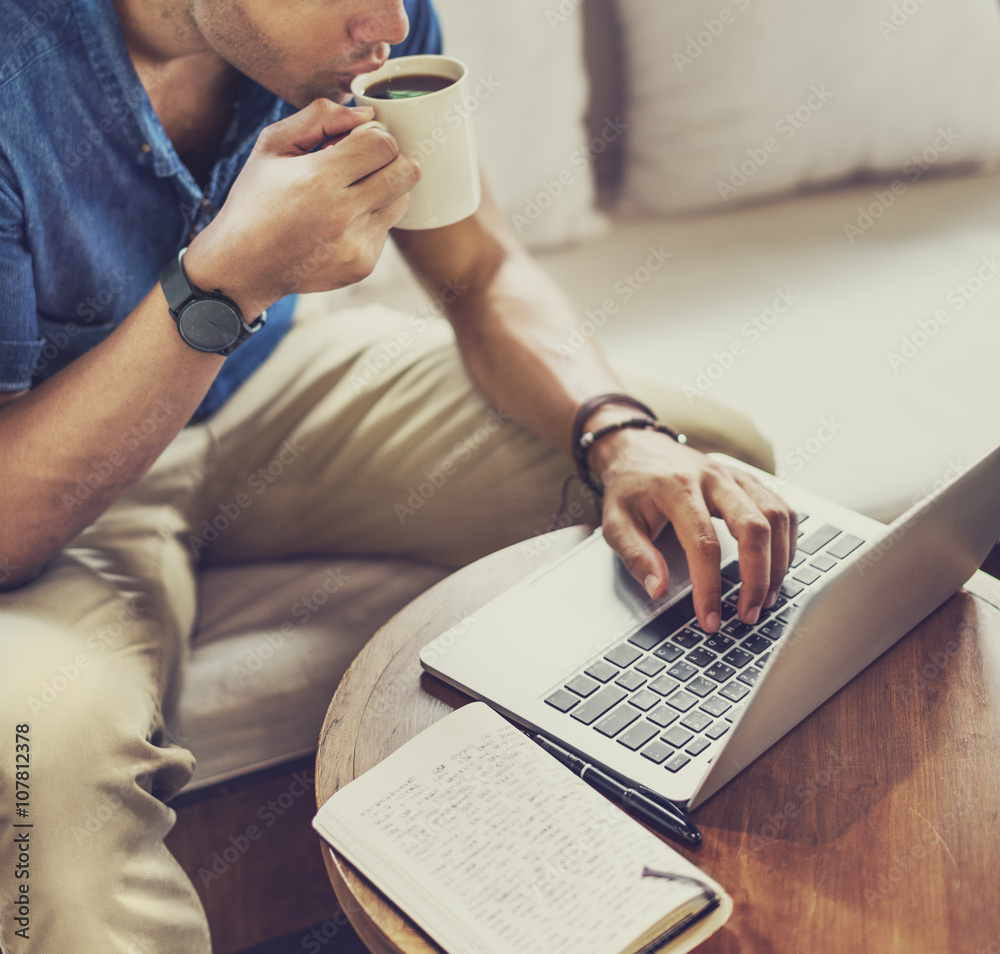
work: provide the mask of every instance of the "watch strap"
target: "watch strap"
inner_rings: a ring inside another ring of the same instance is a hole
[[[160,283],[169,308],[172,315],[176,318],[181,306],[193,296],[195,290],[188,280],[183,267],[183,257],[188,248],[184,247],[180,250],[176,256],[170,259],[162,271],[160,277]]]
[[[225,356],[231,353],[248,338],[264,326],[267,316],[266,308],[252,323],[247,323],[237,303],[226,296],[218,289],[209,292],[196,287],[190,283],[183,266],[183,258],[187,251],[186,246],[178,252],[176,257],[170,259],[161,271],[160,282],[172,318],[179,323],[180,312],[189,301],[200,299],[212,299],[224,302],[234,310],[242,325],[242,330],[238,338],[229,348],[216,352]]]

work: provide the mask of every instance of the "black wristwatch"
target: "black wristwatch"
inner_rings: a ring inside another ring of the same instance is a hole
[[[245,321],[238,305],[218,289],[208,292],[194,286],[189,282],[183,267],[183,258],[187,250],[186,246],[161,270],[160,281],[172,317],[176,323],[181,337],[187,345],[201,352],[229,355],[242,343],[264,326],[266,319],[266,310],[255,320],[249,324]]]

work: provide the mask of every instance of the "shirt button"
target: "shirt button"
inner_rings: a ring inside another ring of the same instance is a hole
[[[146,154],[151,153],[151,145],[147,142],[143,142],[141,148],[142,152]]]

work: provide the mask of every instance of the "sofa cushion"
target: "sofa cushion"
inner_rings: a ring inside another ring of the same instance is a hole
[[[444,568],[398,559],[338,558],[207,568],[200,575],[200,618],[179,700],[168,724],[168,739],[191,749],[198,763],[189,791],[314,752],[325,714],[340,678],[367,640],[397,611],[448,573]],[[442,621],[443,631],[455,620]]]
[[[912,180],[950,165],[996,161],[1000,148],[1000,5],[994,0],[954,0],[944,4],[915,0],[847,0],[834,4],[801,3],[796,0],[699,0],[687,3],[665,3],[661,0],[620,0],[630,95],[623,202],[631,210],[674,213],[728,206],[867,173],[902,174]]]

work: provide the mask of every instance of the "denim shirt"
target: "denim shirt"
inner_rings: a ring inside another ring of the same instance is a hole
[[[156,115],[131,63],[113,0],[0,0],[0,391],[19,391],[45,380],[109,335],[157,283],[162,266],[210,221],[222,205],[262,129],[295,109],[250,79],[242,76],[236,111],[207,184],[202,189],[179,158]],[[268,357],[291,325],[294,295],[272,305],[265,327],[228,357],[194,418],[207,418]],[[441,52],[441,33],[430,0],[405,0],[411,33],[390,55]]]

